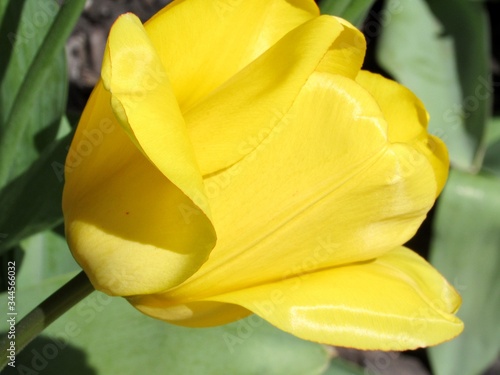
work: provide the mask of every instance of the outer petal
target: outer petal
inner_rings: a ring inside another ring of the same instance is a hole
[[[363,34],[351,24],[342,18],[334,17],[343,27],[342,34],[331,47],[317,68],[317,72],[325,72],[335,74],[340,74],[353,79],[356,77],[359,72],[364,59],[366,48],[366,41]]]
[[[165,316],[164,308],[274,281],[319,269],[372,259],[407,241],[415,232],[433,203],[436,187],[434,173],[429,163],[423,163],[419,169],[406,167],[414,149],[404,144],[390,144],[386,136],[387,125],[377,104],[369,93],[353,81],[342,76],[316,72],[310,78],[286,117],[266,137],[254,151],[234,166],[205,180],[219,240],[209,259],[196,274],[180,286],[159,297],[139,297],[132,302],[138,306],[155,306],[147,313],[160,317]]]
[[[257,0],[253,1],[231,0],[208,1],[204,0],[192,0],[188,1],[175,1],[158,13],[146,24],[146,28],[174,85],[174,91],[183,110],[191,107],[269,48],[288,32],[303,23],[319,15],[318,7],[310,0]]]
[[[110,33],[102,67],[102,77],[105,88],[111,93],[111,104],[115,115],[125,131],[137,147],[161,172],[184,191],[189,197],[193,198],[203,192],[203,183],[183,118],[166,73],[139,19],[134,14],[125,14],[116,21]],[[208,206],[203,207],[208,215]]]
[[[373,261],[334,268],[229,293],[211,299],[221,302],[241,305],[254,312],[281,329],[303,338],[333,345],[356,347],[361,349],[404,350],[433,345],[449,340],[459,334],[463,328],[462,322],[453,315],[460,305],[460,297],[439,273],[423,259],[408,249],[398,248]]]
[[[329,73],[345,75],[354,79],[361,66],[364,55],[364,48],[360,48],[355,51],[346,49],[358,31],[341,23],[333,17],[322,16],[305,23],[290,32],[271,48],[200,103],[185,114],[191,140],[195,150],[197,160],[204,175],[211,174],[232,165],[259,146],[262,141],[287,114],[309,76],[316,70],[328,69]],[[284,63],[284,57],[290,63]]]
[[[87,272],[95,287],[112,294],[125,295],[156,292],[175,286],[194,273],[206,259],[215,242],[215,232],[208,217],[209,210],[202,180],[178,105],[173,95],[165,72],[138,19],[132,15],[124,15],[116,22],[111,31],[103,67],[103,80],[111,95],[99,83],[83,115],[68,158],[63,206],[69,243],[75,257]],[[91,146],[76,164],[74,156],[86,142]],[[102,125],[112,130],[102,132]],[[116,124],[116,117],[122,126]],[[79,173],[72,173],[76,167]]]
[[[440,193],[447,179],[448,174],[449,160],[446,147],[441,140],[427,133],[428,115],[423,104],[410,90],[395,82],[382,77],[382,76],[361,70],[355,80],[372,94],[381,108],[389,124],[389,138],[391,142],[398,142],[411,144],[416,150],[413,156],[412,167],[417,169],[424,162],[430,162],[435,172],[437,183],[437,190],[436,197]]]

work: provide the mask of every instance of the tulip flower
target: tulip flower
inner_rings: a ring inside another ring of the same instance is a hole
[[[363,34],[343,19],[321,15],[312,0],[266,0],[228,1],[187,0],[172,2],[144,25],[132,14],[121,15],[111,29],[103,61],[101,77],[83,113],[66,162],[63,204],[67,238],[71,251],[97,290],[125,298],[142,313],[182,326],[201,327],[225,324],[254,313],[281,329],[305,339],[323,343],[367,349],[400,350],[433,345],[455,337],[462,329],[462,322],[454,316],[461,298],[440,274],[423,259],[402,245],[416,233],[447,179],[448,159],[444,144],[426,131],[428,116],[421,102],[406,87],[361,69],[365,51]]]

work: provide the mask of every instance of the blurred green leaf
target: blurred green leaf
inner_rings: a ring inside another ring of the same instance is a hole
[[[482,141],[486,118],[490,103],[491,90],[487,70],[487,50],[483,45],[489,41],[485,30],[487,23],[481,8],[482,4],[466,1],[467,6],[463,6],[464,0],[456,1],[462,5],[455,7],[455,1],[429,1],[432,5],[432,10],[424,0],[416,0],[402,4],[397,0],[389,0],[386,4],[386,9],[392,9],[391,16],[384,25],[377,52],[377,57],[381,65],[399,81],[410,88],[424,103],[430,114],[429,130],[443,139],[448,147],[453,165],[466,170],[478,170],[482,157]],[[449,28],[450,20],[457,16],[462,20],[457,31]],[[437,7],[446,9],[446,16],[440,12],[437,19],[432,12]],[[439,6],[434,5],[439,2]]]
[[[61,206],[63,183],[63,171],[66,154],[72,137],[72,133],[53,143],[50,147],[46,148],[38,160],[31,165],[24,173],[13,180],[3,189],[0,195],[0,230],[4,237],[0,243],[0,253],[15,245],[21,240],[38,232],[53,227],[62,221],[62,213]]]
[[[486,172],[492,173],[499,177],[500,177],[500,117],[492,118],[488,126],[487,139],[487,147],[484,160],[483,166],[483,170]]]
[[[360,28],[375,0],[322,0],[320,3],[320,9],[322,14],[328,14],[338,16],[343,18],[347,20],[356,26]]]
[[[5,74],[1,83],[0,96],[1,121],[0,126],[0,187],[19,175],[37,157],[37,145],[42,148],[53,140],[58,130],[59,119],[65,111],[67,83],[64,55],[64,44],[83,8],[86,0],[73,0],[64,3],[59,10],[57,3],[51,0],[27,0],[25,4],[11,1],[4,11],[3,19],[10,17],[9,12],[19,14],[16,5],[22,7],[19,24],[16,30],[10,31],[1,38],[7,38],[13,48],[8,57],[8,62],[4,61]]]
[[[366,373],[362,368],[356,365],[341,358],[335,358],[330,361],[330,366],[324,375],[362,375]]]
[[[64,237],[52,231],[48,230],[43,232],[38,233],[22,241],[19,246],[23,249],[29,250],[23,260],[22,267],[18,272],[16,279],[16,285],[20,288],[28,288],[37,285],[48,279],[74,272],[80,271],[81,269],[72,256]],[[35,301],[40,299],[38,297]]]
[[[21,0],[17,1],[4,1],[0,2],[0,51],[3,51],[0,55],[0,82],[4,81],[5,74],[12,56],[13,51],[13,44],[9,38],[9,34],[14,35],[20,25],[20,20],[24,5],[26,4],[26,0]],[[4,112],[3,103],[0,99],[0,118],[2,118],[6,115]]]
[[[327,366],[329,358],[326,349],[321,345],[298,339],[273,327],[254,315],[229,325],[213,328],[181,328],[150,318],[138,312],[123,299],[118,297],[110,297],[98,292],[94,292],[49,327],[41,338],[37,339],[17,356],[16,368],[5,371],[6,375],[30,370],[50,374],[71,374],[75,375],[102,374],[152,374],[214,375],[227,374],[305,375],[321,374]],[[60,278],[39,285],[29,289],[17,290],[20,314],[25,314],[27,306],[23,301],[39,301],[62,283]],[[6,330],[6,322],[1,321],[1,329]],[[4,294],[1,303],[6,303]]]
[[[465,322],[465,330],[460,336],[452,341],[430,349],[430,358],[436,375],[477,375],[496,358],[500,349],[500,278],[500,193],[500,179],[492,176],[475,175],[453,171],[440,200],[436,216],[433,239],[431,245],[431,261],[459,291],[463,299],[463,304],[457,315]]]
[[[452,38],[454,43],[456,60],[462,92],[462,99],[460,107],[463,113],[465,128],[468,138],[474,149],[474,154],[471,160],[469,171],[476,172],[480,170],[483,160],[486,145],[485,140],[487,124],[491,116],[491,107],[493,90],[490,79],[490,45],[491,41],[490,36],[489,19],[483,2],[466,0],[427,0],[432,11],[438,18],[443,25],[445,33]]]

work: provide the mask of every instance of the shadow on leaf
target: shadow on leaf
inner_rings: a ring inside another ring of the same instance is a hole
[[[28,345],[15,359],[15,368],[8,365],[2,373],[5,375],[16,375],[20,374],[31,375],[59,375],[63,374],[82,375],[97,375],[97,371],[88,364],[86,353],[81,349],[75,347],[60,339],[44,336],[40,336]]]

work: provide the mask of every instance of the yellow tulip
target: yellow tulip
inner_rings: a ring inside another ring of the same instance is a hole
[[[421,102],[406,87],[361,69],[366,45],[362,34],[345,20],[319,14],[316,4],[308,0],[236,0],[232,1],[176,0],[143,25],[132,13],[121,16],[111,29],[102,67],[102,78],[94,90],[81,119],[67,159],[63,206],[67,237],[72,253],[97,289],[112,295],[122,296],[143,313],[179,325],[198,327],[224,324],[254,313],[281,329],[308,340],[365,349],[401,350],[440,343],[459,334],[463,323],[454,316],[461,299],[434,267],[402,245],[414,235],[447,180],[448,154],[442,142],[426,132],[428,116]]]

